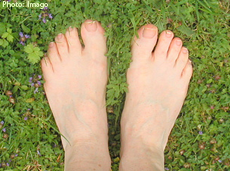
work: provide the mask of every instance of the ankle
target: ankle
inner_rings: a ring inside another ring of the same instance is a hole
[[[134,141],[131,145],[131,142],[130,144],[122,145],[121,150],[121,156],[120,169],[121,171],[126,170],[131,170],[136,171],[143,170],[150,171],[152,170],[157,171],[162,171],[164,167],[164,152],[163,150],[158,148],[159,147],[151,146],[147,146],[140,143],[135,143]],[[141,157],[141,162],[140,160]]]
[[[130,144],[138,144],[143,147],[150,150],[155,151],[155,149],[160,149],[158,150],[164,151],[165,146],[168,140],[168,131],[166,130],[157,130],[151,129],[151,127],[146,126],[147,124],[146,125],[141,127],[140,125],[138,126],[131,126],[127,124],[126,125],[125,127],[124,124],[121,130],[121,134],[122,144],[125,144],[126,146],[130,146]]]
[[[71,146],[68,146],[65,151],[65,170],[74,170],[78,167],[78,170],[104,170],[109,171],[110,166],[111,164],[111,160],[109,155],[108,144],[100,144],[100,142],[86,141],[88,142],[79,142]]]
[[[148,141],[141,137],[139,137],[135,139],[126,139],[124,142],[122,137],[121,150],[121,154],[126,152],[127,151],[135,149],[138,149],[135,151],[142,151],[144,153],[153,154],[157,153],[158,154],[163,154],[164,152],[164,147],[163,143],[156,143],[153,141]]]
[[[80,147],[81,146],[90,146],[107,147],[108,145],[108,135],[104,134],[100,134],[98,133],[97,135],[92,133],[90,134],[86,134],[78,133],[80,134],[73,139],[66,139],[63,137],[62,136],[63,147],[65,151],[71,151],[75,149]]]

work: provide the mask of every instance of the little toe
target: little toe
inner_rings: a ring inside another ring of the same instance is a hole
[[[60,58],[61,60],[68,56],[68,50],[69,52],[68,47],[68,46],[65,36],[61,33],[57,35],[55,39],[55,41],[57,46],[58,52],[60,56]]]
[[[75,54],[73,55],[80,54],[82,50],[82,48],[79,38],[78,34],[78,30],[74,27],[75,28],[69,27],[66,32],[65,35],[66,39],[68,43],[69,51],[70,54]]]
[[[52,42],[49,44],[48,55],[49,59],[52,64],[55,65],[55,64],[60,62],[61,61],[60,56],[58,52],[58,50],[56,44],[57,43]]]
[[[85,47],[83,51],[83,53],[90,53],[90,56],[98,58],[98,57],[102,57],[107,51],[106,44],[106,38],[104,34],[105,31],[104,30],[99,22],[90,20],[87,20],[82,24],[81,29],[81,33],[82,37]]]
[[[152,52],[155,46],[157,41],[158,29],[157,27],[151,24],[147,24],[139,29],[138,32],[139,38],[135,37],[132,44],[132,59],[133,61],[138,60],[143,60],[150,59],[151,55],[152,57]]]
[[[171,43],[169,49],[167,56],[167,60],[169,60],[172,64],[173,66],[175,63],[175,62],[177,59],[180,53],[182,45],[182,40],[179,38],[174,38]]]
[[[50,77],[50,76],[53,72],[52,64],[51,63],[48,57],[44,57],[41,61],[41,66],[45,80]]]
[[[182,74],[182,78],[185,79],[186,83],[189,84],[189,82],[192,76],[193,71],[192,64],[192,63],[189,59],[186,65],[183,70]]]
[[[167,54],[172,40],[174,36],[173,32],[168,30],[164,31],[160,34],[160,35],[156,48],[153,54],[154,59],[159,60],[163,60],[167,58]]]
[[[184,47],[182,47],[178,57],[175,64],[175,68],[180,72],[182,72],[188,61],[188,55],[189,57],[188,49]]]

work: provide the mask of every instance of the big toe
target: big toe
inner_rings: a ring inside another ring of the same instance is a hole
[[[90,53],[90,57],[91,56],[97,59],[101,57],[105,54],[107,50],[106,45],[106,38],[104,34],[105,32],[101,25],[98,21],[88,20],[87,20],[82,24],[81,29],[81,33],[82,37],[85,47],[83,51],[83,53],[88,54]]]
[[[138,61],[143,60],[150,59],[152,55],[152,52],[156,44],[157,40],[158,32],[158,28],[155,26],[151,24],[148,24],[142,27],[138,30],[138,37],[135,36],[132,45],[132,60],[134,61]]]

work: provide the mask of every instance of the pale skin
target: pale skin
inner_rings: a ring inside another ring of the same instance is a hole
[[[111,161],[108,148],[108,129],[105,98],[108,75],[107,71],[106,42],[104,31],[99,22],[90,20],[86,20],[81,27],[81,34],[84,44],[84,48],[80,43],[78,35],[78,29],[70,27],[65,34],[60,34],[55,38],[55,42],[50,43],[48,51],[48,56],[41,61],[42,68],[45,80],[44,86],[48,100],[56,122],[59,129],[62,134],[62,142],[65,152],[65,170],[70,171],[81,170],[94,171],[111,171]],[[146,171],[159,170],[164,170],[164,151],[169,135],[182,106],[187,93],[188,86],[192,73],[192,65],[188,58],[188,50],[182,46],[182,41],[178,38],[174,38],[174,34],[170,31],[163,31],[158,38],[158,31],[156,26],[149,24],[140,28],[138,32],[139,36],[134,38],[132,45],[132,61],[127,72],[128,91],[126,95],[126,99],[121,121],[121,152],[120,171],[137,171],[142,170]]]

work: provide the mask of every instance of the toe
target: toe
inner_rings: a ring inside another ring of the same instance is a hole
[[[180,53],[182,45],[182,40],[179,38],[174,38],[171,43],[169,49],[167,56],[167,60],[171,61],[174,66],[175,62],[177,59]]]
[[[53,42],[52,41],[49,45],[48,54],[49,59],[52,64],[52,65],[56,65],[55,64],[60,62],[61,61],[60,56],[58,52],[56,44]]]
[[[69,49],[69,53],[72,54],[77,55],[75,54],[80,54],[82,50],[82,48],[79,38],[77,29],[74,27],[75,28],[69,27],[66,32],[65,35],[68,45]]]
[[[186,81],[188,85],[191,78],[193,72],[192,63],[189,59],[184,69],[183,68],[182,77],[182,79],[183,77]]]
[[[53,72],[52,64],[51,63],[48,57],[44,57],[41,61],[41,66],[45,80],[50,77],[50,76]]]
[[[99,22],[90,20],[87,20],[82,24],[81,29],[81,33],[82,37],[85,47],[83,51],[83,53],[90,53],[90,56],[98,58],[103,56],[106,52],[107,51],[106,44],[106,37],[104,36],[104,32],[105,32]]]
[[[68,56],[68,46],[65,36],[61,33],[59,34],[57,35],[59,36],[56,36],[55,40],[57,47],[60,58],[62,60],[66,57]]]
[[[158,60],[162,60],[163,58],[163,60],[167,58],[167,54],[172,40],[174,35],[173,32],[172,32],[168,30],[164,31],[163,31],[160,36],[155,50],[153,55],[154,59]]]
[[[132,44],[132,59],[133,61],[138,60],[143,60],[150,59],[153,50],[156,44],[157,40],[158,31],[157,27],[151,24],[149,24],[142,27],[138,30],[138,34],[139,38],[135,37]]]
[[[188,49],[184,47],[182,47],[178,57],[175,64],[175,68],[180,72],[182,72],[188,61],[188,55],[189,57]]]

